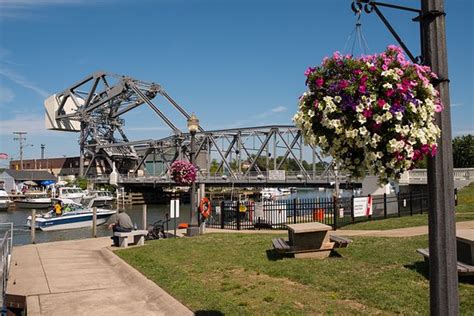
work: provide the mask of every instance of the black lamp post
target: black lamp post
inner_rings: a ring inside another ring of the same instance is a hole
[[[193,114],[188,118],[187,123],[188,129],[190,133],[191,137],[190,150],[190,163],[194,165],[195,163],[195,135],[199,128],[199,121],[197,117]],[[190,208],[191,208],[190,215],[190,220],[191,226],[196,227],[198,223],[197,222],[197,213],[195,216],[196,208],[196,186],[194,181],[191,185]]]

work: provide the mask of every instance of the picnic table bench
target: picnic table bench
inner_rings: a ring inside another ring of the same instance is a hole
[[[145,236],[148,234],[148,230],[134,230],[130,232],[116,232],[115,231],[114,236],[119,237],[119,246],[125,248],[129,246],[127,245],[133,244],[137,244],[135,245],[140,246],[144,245]]]
[[[466,229],[462,230],[458,230],[456,233],[457,260],[457,267],[458,275],[474,275],[474,229]],[[429,256],[429,248],[425,249],[417,249],[416,252],[424,256],[426,262],[428,262]]]
[[[457,261],[457,267],[458,275],[474,275],[474,266],[464,263],[460,261]],[[427,248],[423,249],[417,249],[416,252],[424,256],[425,262],[429,263],[429,250],[430,249]]]
[[[337,248],[347,247],[351,240],[340,236],[329,236],[328,231],[333,229],[330,226],[319,223],[305,223],[303,224],[297,224],[287,225],[288,229],[289,239],[287,242],[281,238],[272,239],[273,246],[276,251],[283,254],[289,254],[294,255],[295,258],[324,258],[328,257],[332,249]]]

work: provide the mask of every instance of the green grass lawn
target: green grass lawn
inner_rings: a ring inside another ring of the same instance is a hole
[[[340,257],[333,257],[322,260],[282,258],[273,252],[271,239],[276,237],[263,234],[209,234],[197,237],[149,241],[146,246],[116,251],[118,255],[195,312],[219,312],[232,315],[241,314],[246,315],[333,314],[429,314],[429,282],[426,277],[427,267],[421,256],[415,253],[415,249],[428,246],[427,236],[407,238],[381,238],[355,237],[349,248],[337,250]],[[465,279],[460,284],[461,313],[466,314],[474,311],[474,279]]]
[[[428,216],[426,212],[425,214],[418,214],[411,216],[396,217],[392,218],[368,221],[348,225],[341,228],[341,229],[360,230],[383,230],[419,226],[428,225]],[[456,221],[465,221],[474,220],[474,182],[469,185],[458,192],[458,206],[456,206]]]

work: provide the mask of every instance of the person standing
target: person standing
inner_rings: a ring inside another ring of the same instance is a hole
[[[114,246],[119,246],[119,238],[115,236],[114,232],[131,232],[133,229],[133,224],[131,219],[124,209],[120,209],[117,214],[113,215],[110,219],[108,228],[113,230],[113,237],[112,237],[114,244]]]

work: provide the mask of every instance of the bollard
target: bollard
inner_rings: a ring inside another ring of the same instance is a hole
[[[142,207],[142,228],[143,230],[147,230],[147,206],[145,203]]]
[[[93,207],[92,225],[92,237],[97,237],[97,207]]]
[[[36,209],[32,209],[31,220],[31,243],[34,244],[36,243]]]

